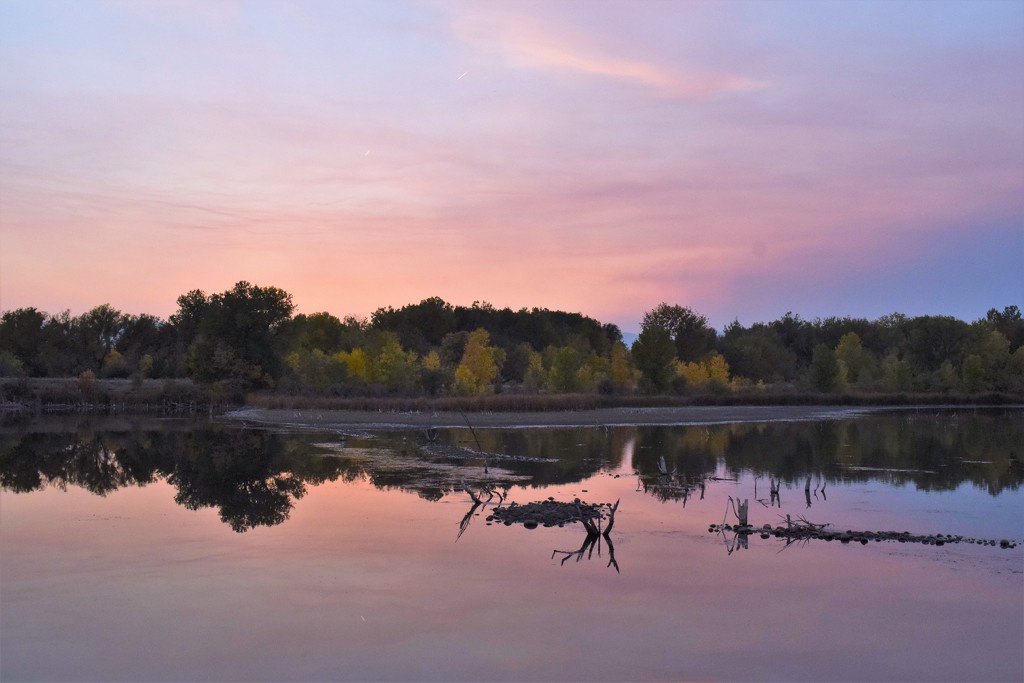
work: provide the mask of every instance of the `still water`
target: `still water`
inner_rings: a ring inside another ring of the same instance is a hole
[[[284,432],[161,420],[45,420],[0,428],[0,679],[5,680],[454,680],[1024,680],[1024,547],[786,541],[708,532],[726,517],[729,498],[749,500],[751,524],[779,524],[786,515],[843,530],[892,530],[1024,541],[1024,414],[1020,411],[938,411],[932,409],[831,420],[698,426],[440,431],[431,443],[422,432],[352,433]],[[532,528],[486,520],[501,495],[506,502],[561,501],[620,502],[610,536],[590,543],[581,524]],[[494,491],[491,503],[475,507],[463,484],[485,499]]]

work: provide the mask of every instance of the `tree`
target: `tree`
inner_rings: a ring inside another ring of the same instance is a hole
[[[879,372],[880,376],[878,384],[882,390],[891,392],[898,391],[906,391],[910,389],[912,376],[910,369],[906,361],[900,358],[895,351],[891,351],[882,360]]]
[[[579,374],[584,359],[578,349],[572,346],[562,346],[560,347],[549,347],[544,354],[548,360],[548,386],[552,391],[564,393],[575,392],[581,390]]]
[[[502,378],[507,381],[511,382],[522,383],[529,368],[532,356],[535,353],[532,347],[526,342],[521,342],[513,347],[507,354],[506,360],[502,368]]]
[[[431,396],[438,396],[450,382],[452,374],[442,366],[440,355],[437,350],[432,350],[420,359],[420,381],[423,388],[426,393]]]
[[[405,306],[401,309],[381,308],[374,312],[371,318],[371,325],[377,329],[394,332],[403,348],[412,350],[419,354],[426,354],[431,347],[440,345],[443,338],[456,329],[456,317],[454,307],[439,297],[430,297],[417,304]]]
[[[641,326],[642,330],[654,327],[662,329],[668,333],[674,344],[676,357],[685,362],[702,360],[704,356],[713,350],[717,337],[715,330],[709,327],[706,316],[698,314],[688,307],[663,303],[644,314]]]
[[[372,372],[370,360],[364,349],[360,348],[356,348],[349,352],[340,352],[334,356],[339,361],[345,365],[347,377],[368,384],[372,381]]]
[[[116,350],[121,354],[128,369],[133,372],[138,372],[143,358],[148,357],[148,368],[141,374],[145,376],[173,374],[174,370],[175,337],[173,327],[156,317],[148,314],[128,315],[124,321],[123,332],[116,345]]]
[[[397,335],[392,332],[375,332],[373,342],[374,351],[372,355],[372,375],[375,382],[382,384],[390,391],[405,392],[412,390],[416,385],[419,373],[416,353],[411,351],[405,351],[399,342]]]
[[[777,332],[769,326],[759,323],[746,330],[736,321],[727,327],[721,343],[722,353],[731,368],[733,375],[747,378],[755,382],[780,382],[794,379],[797,374],[797,355],[783,345]]]
[[[108,304],[104,304],[94,308],[75,319],[74,324],[79,340],[79,349],[82,356],[82,361],[88,369],[99,370],[123,334],[128,317]]]
[[[675,372],[672,365],[676,353],[675,346],[667,330],[658,326],[650,326],[643,329],[632,347],[632,354],[634,362],[639,371],[646,390],[660,392],[668,390]]]
[[[302,314],[297,315],[292,319],[291,324],[294,345],[308,351],[319,350],[327,354],[333,354],[345,350],[345,343],[348,331],[345,324],[335,316],[325,312],[319,312],[308,315]]]
[[[860,338],[855,332],[849,332],[841,338],[835,350],[836,357],[840,364],[840,381],[854,384],[862,382],[870,373],[870,367],[873,360],[870,353],[862,346]]]
[[[489,344],[490,340],[488,332],[483,329],[477,329],[469,334],[461,361],[455,371],[455,388],[458,393],[474,395],[488,393],[493,390],[493,382],[498,376],[504,354],[501,350]]]
[[[290,320],[294,307],[291,295],[275,287],[259,287],[241,280],[230,290],[207,298],[201,291],[195,290],[178,298],[179,309],[171,320],[188,342],[185,367],[194,378],[206,382],[227,379],[240,380],[245,387],[271,386],[284,369],[285,335],[280,334],[283,325]]]
[[[1012,363],[1012,356],[1009,351],[1010,342],[1001,332],[993,330],[983,335],[967,347],[963,368],[964,383],[971,391],[994,390],[1010,390],[1018,384],[1019,378]]]
[[[1012,352],[1024,345],[1024,319],[1018,306],[1013,305],[1005,307],[1002,311],[992,308],[987,312],[986,321],[997,331],[1004,335],[1009,342],[1010,346],[1009,350]]]
[[[919,316],[908,320],[904,326],[906,336],[907,352],[918,373],[932,372],[938,369],[945,360],[960,357],[964,346],[968,339],[969,324],[949,316]]]
[[[613,388],[617,391],[631,391],[635,386],[634,370],[632,364],[629,352],[625,345],[621,341],[615,343],[612,348],[610,356],[610,377]]]
[[[25,371],[32,375],[44,374],[45,369],[38,355],[43,344],[45,335],[44,328],[47,318],[46,314],[34,308],[23,308],[4,312],[0,320],[0,351],[9,353],[20,368],[19,373]]]
[[[300,349],[287,355],[286,362],[292,374],[297,387],[300,391],[324,394],[333,386],[339,384],[345,380],[347,374],[345,363],[335,355],[328,355],[319,349]]]
[[[840,366],[834,351],[824,344],[819,344],[814,348],[809,372],[809,379],[812,387],[819,391],[826,392],[832,392],[840,387]]]
[[[694,362],[684,363],[678,360],[674,361],[673,366],[677,375],[685,380],[687,386],[699,389],[723,389],[729,386],[729,366],[723,355],[715,353],[702,362]]]

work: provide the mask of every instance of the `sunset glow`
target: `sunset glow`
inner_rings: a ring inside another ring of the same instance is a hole
[[[0,309],[84,310],[105,302],[127,312],[170,315],[179,295],[194,288],[216,293],[242,279],[292,292],[299,311],[361,316],[437,295],[453,303],[572,310],[636,331],[643,312],[662,301],[692,306],[719,328],[737,318],[746,324],[795,312],[805,317],[947,314],[971,320],[1024,298],[1024,4],[1015,1],[915,2],[208,2],[56,2],[5,0],[0,5]]]

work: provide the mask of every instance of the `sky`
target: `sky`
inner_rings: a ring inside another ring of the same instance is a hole
[[[169,316],[185,291],[224,292],[240,280],[290,291],[299,312],[361,316],[438,295],[451,303],[574,310],[635,332],[643,313],[662,302],[690,306],[717,326],[775,320],[790,311],[803,317],[949,314],[970,322],[993,308],[1024,304],[1024,1],[884,2],[464,1],[0,0],[0,311],[27,307],[78,314],[104,302],[126,312]]]

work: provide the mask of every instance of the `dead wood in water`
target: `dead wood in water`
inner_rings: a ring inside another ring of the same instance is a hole
[[[832,529],[832,525],[827,523],[814,523],[803,517],[794,519],[789,514],[785,518],[785,526],[772,527],[769,523],[759,527],[744,522],[736,525],[722,524],[710,524],[708,531],[714,533],[732,532],[744,548],[750,535],[758,534],[764,540],[772,537],[785,540],[787,545],[796,541],[822,540],[828,542],[836,540],[843,544],[855,542],[865,545],[870,542],[880,542],[917,543],[926,545],[941,546],[948,544],[966,543],[1010,549],[1016,548],[1020,541],[1008,539],[995,540],[966,537],[960,535],[932,534],[912,534],[907,531],[839,531]],[[726,516],[730,510],[727,504]]]

